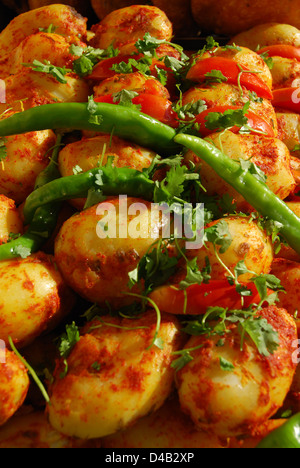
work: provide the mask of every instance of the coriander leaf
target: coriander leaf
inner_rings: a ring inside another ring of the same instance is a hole
[[[249,317],[248,319],[241,322],[240,323],[243,329],[251,338],[255,344],[260,354],[267,357],[275,352],[279,345],[279,339],[278,334],[268,322],[265,318],[257,317]]]
[[[31,67],[33,71],[49,74],[54,77],[57,81],[63,84],[67,84],[67,78],[66,80],[65,75],[72,72],[72,70],[65,67],[58,67],[54,65],[53,65],[47,60],[46,59],[43,63],[37,60],[35,60],[30,64],[24,64],[23,62],[23,66],[30,67]]]
[[[14,254],[15,254],[19,256],[24,259],[30,256],[31,254],[31,249],[25,246],[21,245],[17,245],[13,248]]]
[[[112,45],[106,49],[100,49],[94,48],[90,46],[84,48],[74,44],[72,44],[69,50],[72,55],[78,58],[73,61],[73,70],[78,76],[82,77],[86,76],[90,74],[97,63],[106,58],[111,58],[117,56],[119,53],[119,49],[114,49]]]
[[[222,357],[219,357],[220,366],[221,370],[226,371],[232,371],[236,368],[235,367],[231,362],[226,359]]]
[[[228,81],[228,80],[223,74],[220,70],[212,70],[212,71],[205,74],[205,84],[218,83],[222,83]]]
[[[97,115],[98,107],[95,101],[94,100],[93,96],[89,96],[88,99],[87,110],[90,115],[88,120],[89,122],[97,125],[101,125],[103,119],[101,115]]]
[[[224,253],[230,246],[232,242],[232,237],[230,233],[228,224],[225,220],[221,220],[212,226],[204,228],[204,242],[210,242],[214,245],[220,245],[220,253]]]
[[[210,112],[205,118],[205,127],[211,130],[222,130],[234,127],[235,126],[242,128],[244,126],[248,124],[248,119],[245,114],[244,109],[230,109],[223,112],[224,113],[218,112]]]
[[[113,102],[126,107],[134,108],[137,110],[141,110],[141,106],[133,104],[132,100],[137,96],[139,96],[137,92],[124,89],[122,89],[122,90],[118,92],[113,94]]]
[[[190,354],[188,350],[184,350],[181,354],[182,355],[178,358],[172,361],[171,366],[176,372],[180,371],[183,367],[193,360],[193,358]]]

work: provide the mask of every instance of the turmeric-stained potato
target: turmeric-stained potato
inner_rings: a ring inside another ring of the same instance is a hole
[[[281,243],[280,245],[280,249],[279,251],[275,253],[275,257],[284,259],[296,262],[300,262],[300,255],[286,243]],[[300,202],[294,201],[287,201],[286,204],[290,210],[294,212],[299,218],[300,216]]]
[[[0,195],[0,245],[6,242],[12,238],[14,234],[23,234],[23,223],[19,212],[14,201],[8,198],[4,195]]]
[[[300,152],[297,148],[300,144],[300,114],[278,109],[276,113],[278,128],[278,138],[283,141],[294,156],[300,157]]]
[[[18,204],[22,203],[25,199],[34,189],[36,178],[41,171],[46,168],[49,163],[49,150],[55,145],[56,137],[52,130],[45,130],[41,131],[31,132],[23,134],[10,136],[5,139],[6,153],[6,157],[0,165],[0,192],[13,200]]]
[[[67,83],[59,83],[54,77],[48,74],[34,71],[30,68],[24,67],[23,71],[14,75],[9,76],[4,80],[6,93],[6,103],[0,104],[0,114],[11,108],[15,111],[26,110],[30,108],[44,104],[48,104],[58,102],[86,102],[89,95],[89,87],[85,80],[79,78],[71,74],[65,76]]]
[[[95,35],[90,43],[94,47],[105,49],[111,45],[118,49],[123,54],[131,53],[136,50],[134,46],[137,40],[143,38],[146,32],[158,39],[170,41],[173,34],[172,24],[164,12],[155,6],[145,5],[134,5],[123,8],[110,12],[99,24],[94,25],[91,29]]]
[[[284,88],[297,85],[296,79],[300,78],[300,64],[299,60],[280,57],[272,57],[273,62],[273,66],[271,71],[273,80],[273,89]],[[300,85],[300,79],[299,82],[298,88]]]
[[[205,432],[198,429],[190,418],[182,412],[177,396],[172,395],[164,404],[161,408],[147,416],[138,420],[133,426],[109,436],[102,438],[102,448],[227,448],[227,441]]]
[[[7,75],[19,73],[24,69],[24,63],[27,64],[32,63],[35,59],[43,63],[47,60],[53,65],[60,67],[72,68],[72,61],[74,58],[69,51],[70,45],[64,37],[58,34],[42,32],[38,32],[27,37],[10,53],[0,59],[0,78],[4,79]]]
[[[272,272],[276,277],[280,279],[281,283],[285,290],[286,291],[278,293],[279,303],[278,301],[279,306],[285,308],[294,318],[299,310],[300,292],[300,263],[291,261],[290,260],[277,258],[273,261],[272,266]]]
[[[1,346],[0,353],[0,425],[2,426],[22,405],[28,392],[29,384],[29,378],[25,367],[17,355],[13,352]]]
[[[157,321],[156,313],[148,310],[139,318],[134,319],[105,316],[96,318],[85,326],[80,339],[76,344],[68,358],[68,371],[66,376],[61,378],[61,373],[65,367],[64,362],[60,362],[54,375],[55,379],[50,388],[50,403],[47,409],[50,423],[55,429],[64,434],[85,439],[104,437],[128,426],[140,418],[159,408],[170,394],[173,385],[174,371],[171,366],[173,358],[172,354],[183,344],[176,320],[168,315],[163,316],[158,334],[159,348],[153,342]]]
[[[79,294],[89,301],[94,303],[105,304],[107,300],[114,309],[135,301],[135,299],[124,294],[130,292],[128,273],[135,269],[139,261],[142,257],[160,237],[162,230],[168,228],[168,220],[159,215],[158,207],[153,209],[151,204],[143,200],[124,196],[119,198],[110,198],[73,216],[64,223],[56,239],[55,248],[55,258],[58,266],[68,284]],[[138,292],[138,288],[131,291]]]
[[[260,320],[264,321],[263,328],[267,326],[271,327],[274,338],[271,349],[264,351],[265,356],[261,353],[247,333],[242,336],[238,323],[227,324],[227,333],[221,336],[219,332],[214,334],[191,337],[185,346],[187,349],[200,347],[190,353],[193,359],[180,370],[176,374],[177,387],[182,410],[187,413],[198,427],[213,434],[226,437],[248,434],[272,416],[281,407],[292,382],[296,367],[292,360],[291,351],[293,341],[298,338],[294,321],[286,311],[274,306],[270,306],[259,311],[256,316],[258,326]],[[241,339],[244,344],[241,351]]]
[[[38,448],[43,449],[47,448],[51,449],[64,448],[101,448],[101,442],[97,440],[95,442],[83,441],[65,436],[54,429],[49,423],[45,412],[39,410],[22,414],[15,415],[4,425],[0,429],[0,448]]]
[[[265,99],[261,101],[253,101],[248,90],[244,89],[242,94],[238,86],[225,83],[217,84],[214,83],[213,86],[201,86],[201,85],[192,87],[182,95],[182,105],[200,100],[204,100],[208,108],[211,108],[215,106],[237,106],[242,108],[244,105],[250,101],[249,111],[253,112],[270,124],[273,128],[275,137],[277,134],[277,120],[275,111],[270,101]]]
[[[248,270],[257,274],[265,273],[269,273],[274,256],[272,244],[269,238],[263,230],[258,226],[256,222],[246,217],[231,216],[209,223],[209,227],[216,226],[220,223],[221,231],[224,231],[223,239],[231,242],[224,253],[220,253],[220,246],[215,245],[211,242],[206,242],[204,246],[197,252],[197,263],[201,269],[206,266],[206,256],[210,263],[212,270],[211,275],[212,279],[222,279],[228,276],[227,268],[232,272],[239,261],[244,260]],[[244,273],[239,278],[240,281],[245,281],[254,275],[250,273]],[[227,269],[221,264],[224,263]]]
[[[232,38],[231,42],[251,49],[255,51],[258,47],[262,48],[266,46],[281,44],[291,45],[296,47],[300,47],[300,30],[289,24],[270,22],[268,23],[260,24],[242,32]]]
[[[284,199],[293,192],[295,185],[295,181],[290,168],[290,154],[285,144],[276,138],[254,135],[246,135],[236,134],[229,132],[212,134],[206,139],[232,159],[237,160],[250,160],[260,168],[265,174],[267,178],[266,182],[269,187],[279,198]],[[246,203],[244,198],[233,188],[228,184],[206,163],[200,159],[190,150],[185,156],[185,162],[191,161],[200,167],[201,181],[206,190],[208,195],[212,195],[217,194],[221,195],[228,194],[234,199],[237,205],[238,209],[249,208],[250,202]]]
[[[15,17],[0,34],[0,56],[4,56],[12,51],[28,36],[37,32],[42,28],[47,30],[51,24],[56,27],[55,32],[64,36],[69,41],[75,41],[79,37],[83,39],[86,35],[86,27],[87,19],[78,14],[74,9],[69,6],[61,4],[53,4],[23,13]]]
[[[26,258],[1,261],[0,266],[1,292],[0,303],[0,320],[1,324],[0,339],[7,341],[10,335],[19,348],[29,344],[43,332],[52,328],[65,318],[74,304],[74,295],[67,287],[53,260],[52,256],[41,253],[37,253]]]
[[[122,90],[133,91],[139,93],[145,93],[158,95],[169,99],[170,97],[169,91],[160,83],[160,81],[154,78],[146,76],[138,72],[133,73],[125,74],[117,74],[110,78],[105,79],[95,86],[94,87],[94,98],[97,98],[106,95],[118,93]]]
[[[106,134],[102,134],[91,138],[83,138],[82,140],[66,145],[61,151],[59,155],[59,169],[62,176],[66,176],[73,175],[76,168],[85,172],[98,166],[100,161],[102,165],[106,164],[108,156],[114,156],[113,165],[120,167],[131,167],[138,170],[149,167],[156,153],[114,136],[112,137]],[[78,209],[82,209],[85,203],[84,199],[71,200],[72,205]]]

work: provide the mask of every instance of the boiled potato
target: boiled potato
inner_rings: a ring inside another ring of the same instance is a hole
[[[0,424],[1,426],[9,420],[22,405],[26,397],[29,386],[29,378],[27,372],[27,370],[17,355],[13,352],[7,349],[3,350],[1,346],[0,373]]]
[[[20,72],[24,69],[24,63],[27,64],[32,63],[35,59],[43,63],[46,59],[53,65],[60,67],[72,68],[72,62],[74,58],[69,51],[70,45],[64,37],[58,34],[51,34],[44,32],[38,32],[27,37],[11,52],[0,59],[0,78],[4,79],[11,74],[16,74]]]
[[[56,137],[52,130],[45,130],[16,135],[8,136],[5,141],[6,151],[6,156],[0,167],[0,192],[13,200],[18,204],[22,203],[33,190],[35,184],[36,178],[41,171],[46,168],[49,163],[49,150],[55,145]]]
[[[200,86],[202,85],[193,86],[183,94],[182,101],[182,105],[203,100],[209,109],[215,106],[237,106],[243,108],[244,105],[250,101],[250,105],[249,110],[263,119],[267,122],[270,123],[273,128],[275,137],[277,134],[277,122],[275,110],[269,100],[263,99],[262,102],[255,102],[251,100],[250,93],[245,88],[242,93],[238,86],[232,85],[226,83],[216,84],[214,82],[213,86]]]
[[[231,158],[235,160],[250,160],[258,166],[265,174],[267,178],[267,185],[279,198],[284,199],[293,192],[295,185],[295,181],[290,168],[290,154],[285,144],[276,138],[254,135],[247,135],[235,134],[229,131],[225,133],[215,133],[206,138],[207,140]],[[192,151],[188,151],[185,155],[185,162],[193,161],[200,169],[201,181],[206,190],[208,195],[220,194],[220,196],[227,194],[233,198],[237,205],[237,209],[243,211],[249,210],[250,206],[250,200],[247,204],[243,197],[239,194],[219,176],[215,172],[208,164],[198,158]]]
[[[258,275],[262,273],[269,273],[274,256],[271,241],[262,229],[258,226],[256,222],[246,217],[231,216],[213,222],[208,226],[215,226],[222,221],[228,231],[224,239],[232,239],[231,243],[224,253],[220,253],[220,246],[219,246],[207,241],[201,249],[197,251],[197,262],[200,269],[204,268],[206,264],[206,258],[208,258],[212,269],[211,274],[211,279],[223,279],[228,276],[228,269],[233,273],[234,269],[238,262],[244,260],[246,266],[250,271]],[[254,275],[250,273],[245,273],[239,277],[239,281],[245,282]]]
[[[4,112],[8,109],[12,109],[17,112],[21,110],[26,110],[36,106],[58,102],[87,102],[89,94],[89,87],[85,80],[77,78],[72,75],[66,75],[67,83],[60,83],[55,78],[48,74],[34,71],[29,68],[24,67],[23,71],[14,75],[9,76],[4,80],[6,92],[6,103],[0,104],[0,114]]]
[[[300,76],[300,63],[296,59],[292,59],[280,57],[272,57],[273,63],[272,71],[273,87],[275,89],[291,87],[291,86],[296,88],[300,83],[297,86],[297,80]]]
[[[186,349],[200,348],[189,352],[194,359],[177,372],[176,379],[179,397],[182,410],[189,415],[197,427],[221,437],[233,437],[250,433],[272,416],[281,407],[292,382],[296,367],[291,358],[291,349],[292,343],[297,337],[295,322],[285,310],[272,306],[258,311],[257,316],[265,319],[278,334],[279,342],[277,349],[267,356],[260,354],[255,344],[248,336],[244,336],[243,347],[241,351],[241,336],[238,325],[232,323],[222,337],[219,333],[201,336],[192,336],[186,344]],[[231,365],[230,369],[221,367],[221,359]]]
[[[268,22],[277,22],[286,23],[295,26],[296,28],[300,27],[300,19],[299,4],[297,0],[291,0],[287,3],[280,0],[276,0],[271,3],[267,0],[253,0],[250,2],[246,0],[224,0],[221,2],[211,2],[208,0],[191,0],[192,12],[195,19],[201,28],[206,31],[212,31],[218,34],[231,36],[242,32],[255,26]]]
[[[291,261],[286,259],[282,259],[278,258],[273,261],[272,266],[272,272],[276,277],[280,279],[282,285],[286,291],[278,293],[279,303],[278,301],[279,306],[285,308],[289,312],[292,317],[297,317],[299,311],[300,289],[300,263]]]
[[[15,415],[4,425],[0,429],[0,448],[38,448],[42,449],[73,448],[100,448],[102,443],[96,439],[95,443],[83,441],[65,436],[52,428],[48,421],[47,416],[44,411],[28,411],[27,413]]]
[[[276,114],[278,126],[278,138],[284,142],[293,155],[300,157],[300,150],[294,151],[300,143],[300,114],[294,113],[293,112],[277,110]]]
[[[91,3],[94,10],[98,17],[98,18],[102,20],[104,18],[113,11],[130,6],[135,4],[137,3],[131,0],[91,0]]]
[[[177,395],[172,395],[164,404],[161,408],[147,416],[138,420],[133,426],[109,436],[102,438],[102,448],[202,448],[227,448],[228,442],[196,428],[192,420],[185,414],[181,410]]]
[[[276,253],[275,257],[280,258],[282,258],[296,262],[300,262],[300,257],[299,253],[298,253],[288,245],[284,243],[282,243],[280,249],[278,253]],[[299,218],[300,216],[300,203],[296,201],[287,201],[286,203],[289,209],[295,213]]]
[[[173,385],[174,371],[171,367],[172,355],[182,343],[177,323],[172,316],[162,316],[158,336],[163,342],[163,347],[157,347],[153,342],[157,319],[155,312],[147,311],[139,318],[135,319],[104,316],[87,323],[80,339],[76,344],[68,358],[68,371],[65,377],[61,378],[60,374],[64,368],[64,362],[60,363],[54,375],[55,379],[50,388],[50,403],[47,408],[50,424],[58,431],[69,436],[84,439],[104,437],[130,425],[140,418],[159,408],[170,394]]]
[[[1,322],[0,339],[7,342],[9,335],[19,348],[26,346],[42,333],[49,330],[58,325],[61,320],[66,317],[74,304],[74,294],[67,287],[53,260],[52,256],[41,253],[37,253],[23,259],[19,258],[11,260],[4,260],[0,262],[0,273],[2,288],[0,303],[0,318]]]
[[[146,5],[133,5],[128,7],[123,8],[113,11],[106,16],[99,24],[92,26],[92,31],[95,35],[90,42],[93,47],[97,47],[102,49],[106,49],[111,45],[116,48],[123,54],[130,54],[136,50],[134,45],[138,39],[142,39],[146,32],[158,39],[171,40],[173,33],[172,25],[166,14],[157,7]]]
[[[198,32],[198,27],[194,18],[192,14],[190,1],[177,0],[173,0],[171,4],[168,0],[152,0],[152,4],[164,11],[169,19],[172,23],[175,35],[179,37],[185,37],[196,36]]]
[[[56,33],[65,36],[68,41],[74,41],[80,37],[83,38],[86,36],[86,24],[87,20],[80,15],[73,9],[69,6],[60,4],[54,4],[29,11],[15,17],[0,34],[0,56],[4,56],[11,52],[28,36],[39,31],[39,28],[47,29],[50,25],[57,26]]]
[[[298,28],[300,25],[296,27],[292,25],[293,23],[269,22],[262,24],[256,25],[252,28],[241,32],[233,38],[230,42],[255,50],[268,46],[278,44],[282,44],[291,45],[296,47],[300,47],[300,32]]]
[[[4,195],[0,195],[0,245],[7,242],[10,238],[12,234],[23,234],[23,223],[19,211],[17,210],[15,202]]]
[[[64,223],[56,239],[55,248],[55,258],[58,266],[69,286],[88,301],[105,305],[107,301],[113,309],[135,302],[135,298],[125,296],[129,291],[128,284],[129,280],[128,273],[136,268],[139,261],[142,257],[160,237],[162,230],[168,223],[166,219],[154,215],[159,213],[156,208],[153,210],[150,203],[143,200],[134,198],[110,198],[75,215]],[[139,290],[135,288],[131,292],[138,292]]]
[[[85,138],[79,141],[67,145],[59,152],[59,169],[62,176],[68,176],[73,174],[76,167],[85,172],[98,166],[100,161],[102,165],[106,164],[108,155],[114,157],[113,164],[118,167],[131,167],[141,171],[150,166],[156,153],[114,136],[103,134],[92,138]],[[84,199],[71,200],[72,205],[80,210],[84,207],[85,201]]]

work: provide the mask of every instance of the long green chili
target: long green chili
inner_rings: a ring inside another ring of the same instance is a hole
[[[256,448],[294,448],[300,448],[300,413],[297,413],[290,418],[280,426],[270,433],[260,442]]]

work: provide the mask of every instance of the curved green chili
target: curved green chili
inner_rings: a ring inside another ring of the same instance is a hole
[[[36,209],[26,232],[21,236],[5,244],[0,245],[0,260],[6,260],[18,257],[22,257],[24,258],[37,251],[38,251],[51,235],[56,227],[58,215],[60,210],[60,203],[55,202],[40,206]],[[58,134],[56,145],[53,150],[51,161],[45,169],[38,176],[35,183],[36,191],[43,185],[48,183],[56,178],[60,176],[57,166],[57,162],[60,144],[62,136]]]
[[[174,142],[174,138],[176,131],[172,128],[133,108],[105,103],[94,103],[92,114],[87,103],[58,103],[38,106],[13,115],[0,121],[0,136],[6,136],[40,130],[51,129],[59,131],[86,130],[110,134],[112,133],[120,137],[136,143],[163,154],[171,154],[177,151],[178,147]]]
[[[300,413],[297,413],[280,426],[270,433],[258,444],[256,448],[300,448]]]
[[[252,207],[263,216],[271,219],[279,223],[280,227],[280,231],[282,235],[288,243],[296,252],[300,254],[300,218],[280,199],[270,190],[268,186],[248,171],[243,169],[239,162],[233,160],[205,140],[191,135],[183,134],[179,134],[174,138],[175,142],[191,150],[214,169],[216,173],[239,192]]]

